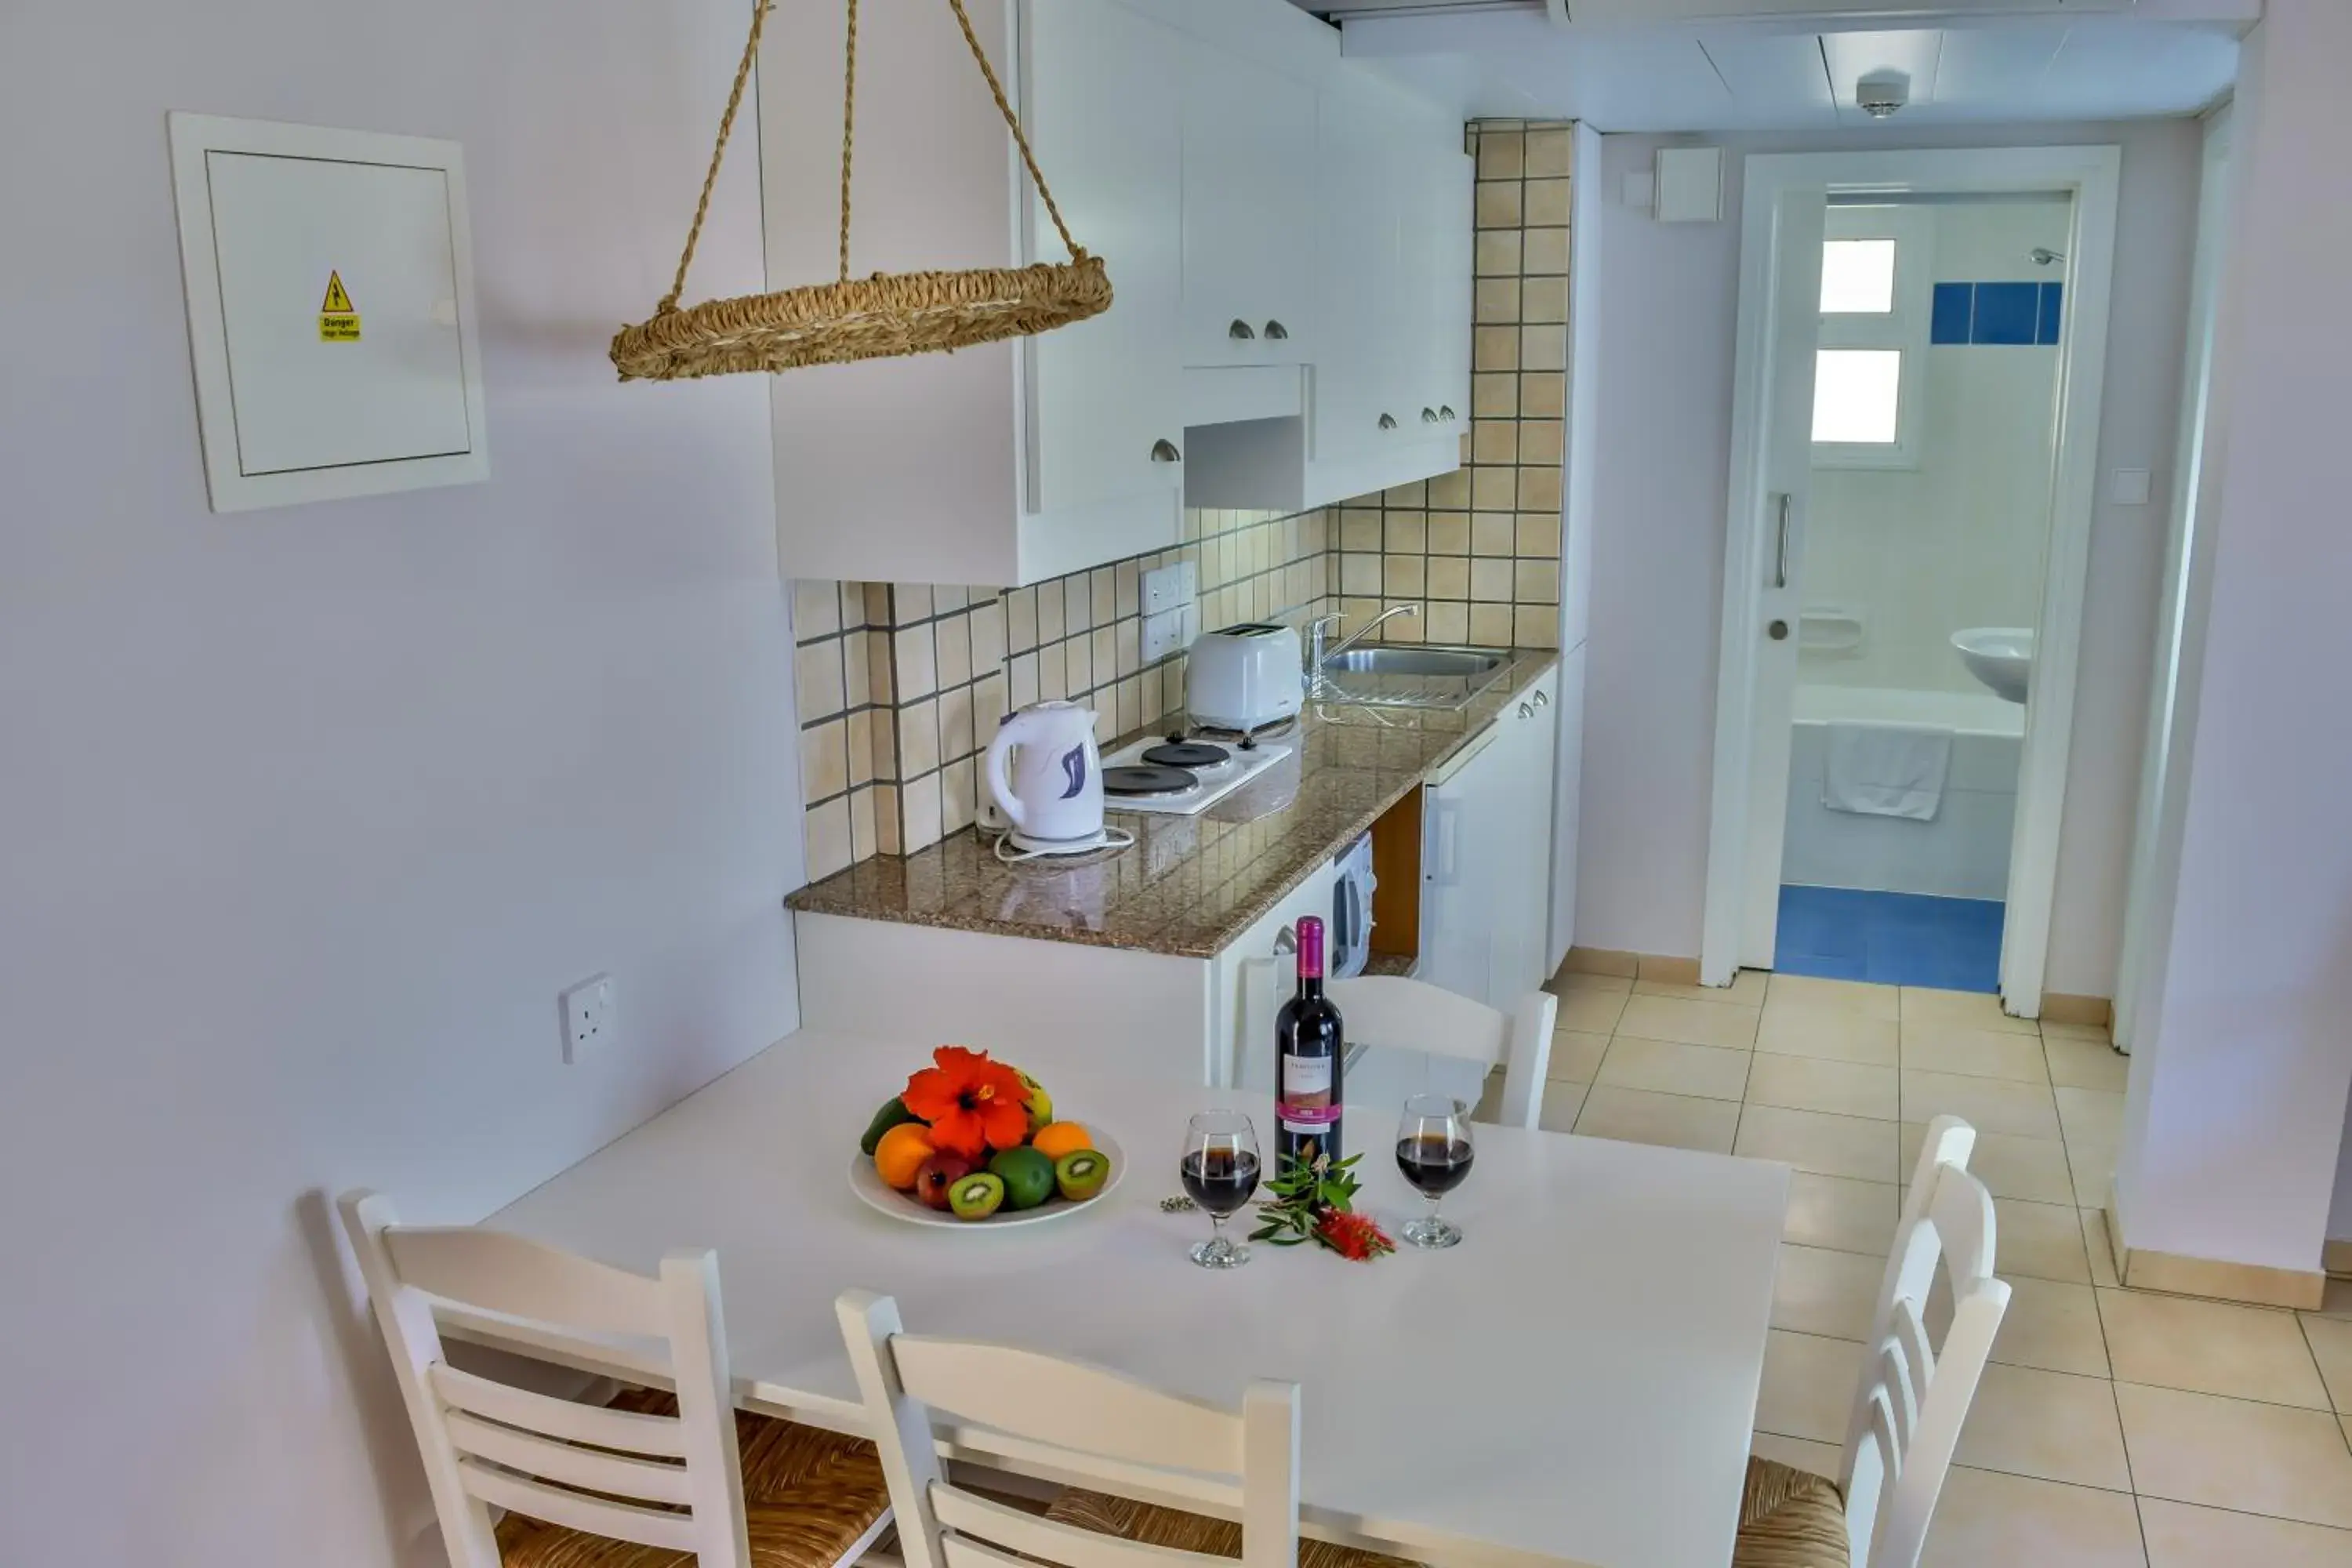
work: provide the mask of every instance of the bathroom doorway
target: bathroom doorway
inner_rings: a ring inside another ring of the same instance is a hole
[[[2001,994],[2011,1013],[2038,1015],[2072,709],[2112,242],[2116,155],[2110,148],[1769,156],[1748,159],[1735,437],[1704,975],[1721,984],[1739,967]]]

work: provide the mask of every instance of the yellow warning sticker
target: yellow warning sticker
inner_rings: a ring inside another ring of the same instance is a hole
[[[339,270],[331,270],[319,316],[319,336],[321,342],[356,342],[362,341],[362,320],[340,277]]]

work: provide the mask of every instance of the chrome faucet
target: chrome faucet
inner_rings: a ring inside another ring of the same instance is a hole
[[[1417,604],[1403,604],[1391,606],[1327,650],[1325,644],[1327,627],[1335,624],[1344,625],[1344,616],[1334,612],[1317,617],[1310,625],[1310,642],[1308,688],[1310,696],[1320,689],[1326,679],[1325,669],[1328,660],[1337,658],[1368,637],[1388,620],[1402,615],[1420,616],[1423,606]]]

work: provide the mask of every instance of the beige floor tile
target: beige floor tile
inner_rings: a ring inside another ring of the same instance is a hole
[[[1894,1068],[1759,1051],[1748,1077],[1748,1103],[1894,1121],[1898,1112],[1898,1074]]]
[[[2059,1086],[2122,1092],[2126,1087],[2129,1058],[2117,1052],[2103,1039],[2095,1040],[2068,1036],[2051,1036],[2045,1031],[2043,1046],[2051,1082]]]
[[[1907,1026],[1939,1025],[2039,1035],[2039,1026],[2032,1021],[2006,1016],[1995,994],[1906,986],[1900,988],[1901,1021]]]
[[[1887,1183],[1896,1181],[1899,1131],[1895,1123],[1763,1106],[1748,1106],[1740,1118],[1735,1152],[1745,1156],[1781,1161],[1800,1170],[1820,1174]]]
[[[1570,1080],[1552,1079],[1544,1084],[1538,1124],[1541,1130],[1566,1132],[1573,1130],[1589,1091],[1589,1085]]]
[[[2121,1381],[2317,1409],[2330,1409],[2327,1393],[2299,1322],[2293,1312],[2117,1289],[2096,1293],[2114,1377]]]
[[[2138,1503],[2150,1568],[2352,1568],[2352,1531],[2147,1498]]]
[[[2078,1208],[2085,1250],[2091,1270],[2092,1283],[2103,1289],[2119,1288],[2120,1281],[2116,1269],[2112,1242],[2104,1209],[2087,1206]]]
[[[1738,1102],[1742,1099],[1748,1073],[1750,1052],[1639,1037],[1622,1032],[1613,1038],[1594,1080],[1595,1084]]]
[[[2105,1026],[2076,1025],[2049,1022],[2041,1021],[2038,1026],[2045,1040],[2061,1037],[2106,1043],[2111,1042],[2111,1033]]]
[[[2069,1205],[2075,1202],[2064,1144],[2055,1138],[2029,1138],[1979,1131],[1969,1167],[1994,1196]],[[1904,1175],[1908,1178],[1925,1139],[1925,1123],[1906,1121],[1901,1152]]]
[[[1754,1008],[1763,1005],[1769,975],[1764,971],[1740,970],[1729,986],[1717,987],[1654,980],[1637,980],[1632,986],[1633,994],[1720,1003]]]
[[[2115,1145],[2121,1139],[2125,1098],[2122,1092],[2074,1087],[2059,1087],[2053,1090],[2063,1137],[2071,1143],[2080,1141]]]
[[[1643,1090],[1597,1086],[1588,1094],[1575,1129],[1580,1134],[1716,1152],[1730,1152],[1739,1117],[1739,1107],[1735,1103]]]
[[[1859,1009],[1813,1002],[1790,1002],[1776,996],[1768,999],[1761,1012],[1757,1044],[1759,1049],[1780,1054],[1850,1062],[1891,1068],[1899,1065],[1898,1024],[1891,1018],[1877,1018]]]
[[[1554,1034],[1550,1054],[1547,1063],[1547,1077],[1554,1079],[1590,1083],[1596,1076],[1610,1042],[1609,1035],[1579,1030],[1557,1029]]]
[[[1981,1132],[2058,1139],[2062,1132],[2050,1088],[1956,1074],[1906,1070],[1902,1074],[1902,1116],[1905,1121],[1925,1123],[1943,1114],[1959,1115]]]
[[[2095,1293],[2091,1287],[2031,1278],[2004,1276],[2012,1289],[2010,1304],[1996,1337],[1990,1359],[1999,1363],[2098,1377],[2111,1376]],[[1939,1334],[1949,1315],[1947,1310],[1932,1326]]]
[[[2041,1084],[2049,1082],[2041,1037],[2011,1032],[1930,1024],[1901,1026],[1901,1064],[1905,1068]]]
[[[1597,1033],[1605,1036],[1613,1032],[1629,999],[1626,993],[1579,987],[1560,993],[1555,1021],[1555,1030]]]
[[[2330,1279],[2325,1288],[2322,1306],[2318,1309],[2317,1315],[2334,1317],[2352,1318],[2352,1279]]]
[[[1629,999],[1614,1027],[1614,1033],[1655,1040],[1745,1049],[1753,1047],[1758,1025],[1758,1009],[1650,995],[1635,994]]]
[[[2321,1371],[2335,1408],[2340,1412],[2352,1412],[2352,1321],[2305,1313],[2302,1324],[2311,1350]]]
[[[1767,990],[1767,1002],[1780,1001],[1812,1007],[1841,1007],[1888,1021],[1899,1019],[1899,991],[1896,987],[1860,982],[1776,973],[1771,976]]]
[[[1759,1431],[1751,1435],[1751,1454],[1833,1480],[1839,1479],[1843,1453],[1839,1445],[1785,1436]]]
[[[1893,1184],[1833,1177],[1801,1171],[1792,1173],[1783,1239],[1790,1243],[1861,1254],[1883,1260],[1890,1253],[1900,1214],[1900,1189]]]
[[[1863,1358],[1861,1343],[1774,1330],[1768,1336],[1755,1424],[1757,1431],[1825,1443],[1843,1444]]]
[[[1570,991],[1592,991],[1624,995],[1630,993],[1634,980],[1629,975],[1591,973],[1563,970],[1546,987],[1562,994]]]
[[[1802,1246],[1782,1245],[1779,1254],[1771,1322],[1773,1328],[1832,1338],[1864,1341],[1867,1340],[1885,1266],[1885,1258]]]
[[[2339,1527],[2352,1526],[2352,1456],[2336,1418],[2329,1414],[2131,1384],[2117,1384],[2116,1394],[2137,1491],[2142,1495]]]
[[[2112,1384],[2106,1380],[1993,1363],[1987,1366],[1969,1408],[1955,1456],[1955,1463],[2055,1481],[2128,1491],[2132,1483]]]
[[[1921,1557],[1922,1568],[2146,1568],[2134,1499],[2126,1494],[1956,1466],[1948,1474]]]
[[[2104,1207],[2109,1199],[2117,1157],[2116,1142],[2086,1136],[2067,1139],[2065,1143],[2075,1204],[2081,1207]]]
[[[2070,1205],[2037,1204],[2021,1200],[1996,1198],[1996,1273],[2004,1278],[2021,1275],[2079,1284],[2092,1283],[2079,1210]]]

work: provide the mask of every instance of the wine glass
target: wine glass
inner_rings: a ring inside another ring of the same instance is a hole
[[[1200,1207],[1212,1215],[1213,1237],[1192,1247],[1190,1257],[1200,1267],[1221,1269],[1237,1268],[1249,1261],[1249,1247],[1227,1239],[1223,1229],[1226,1218],[1245,1205],[1256,1191],[1260,1174],[1259,1152],[1253,1125],[1246,1114],[1232,1110],[1211,1110],[1192,1116],[1179,1171],[1183,1187]]]
[[[1422,1094],[1406,1100],[1396,1143],[1396,1158],[1403,1177],[1430,1201],[1426,1216],[1409,1221],[1402,1228],[1402,1238],[1416,1247],[1432,1249],[1452,1247],[1463,1239],[1461,1227],[1439,1216],[1439,1200],[1467,1177],[1474,1157],[1467,1105],[1444,1094]]]

